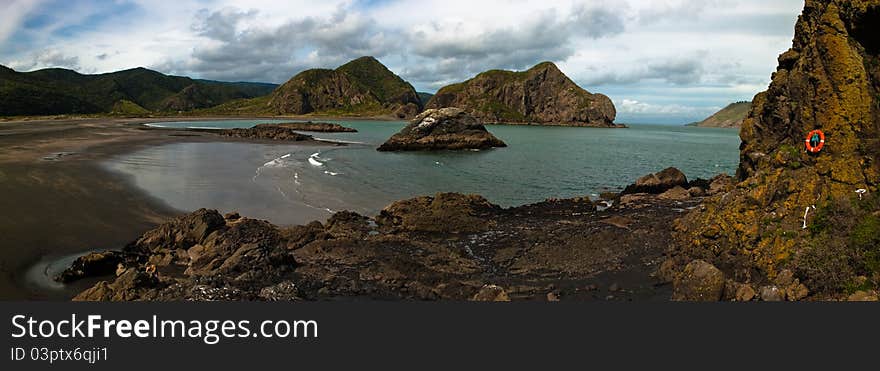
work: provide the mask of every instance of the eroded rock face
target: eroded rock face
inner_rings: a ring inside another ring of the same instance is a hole
[[[616,127],[613,123],[616,113],[614,105],[607,96],[588,92],[575,84],[551,62],[543,62],[526,71],[519,72],[495,70],[484,72],[469,80],[442,88],[427,103],[426,108],[460,107],[484,122],[499,123],[531,123],[576,126]]]
[[[414,118],[411,123],[390,138],[377,149],[381,151],[445,150],[484,149],[499,147],[506,147],[506,144],[487,131],[485,127],[477,121],[477,119],[458,108],[443,108],[441,109],[429,109]]]
[[[858,274],[874,278],[874,284],[880,282],[880,275],[864,257],[876,254],[875,241],[863,235],[880,233],[874,218],[880,207],[875,198],[857,197],[856,190],[862,189],[869,195],[877,192],[880,179],[880,44],[876,35],[880,34],[880,1],[808,0],[797,24],[792,48],[778,57],[779,64],[768,90],[755,96],[752,109],[741,130],[741,159],[736,179],[729,187],[721,183],[709,189],[715,196],[677,224],[678,263],[682,265],[694,258],[703,258],[724,269],[739,281],[755,283],[757,287],[770,282],[784,269],[790,269],[813,291],[822,291],[821,295],[837,296]],[[804,152],[804,137],[814,129],[822,129],[826,136],[826,147],[816,155]],[[792,297],[805,296],[805,288],[794,287]],[[782,297],[763,289],[760,296]]]

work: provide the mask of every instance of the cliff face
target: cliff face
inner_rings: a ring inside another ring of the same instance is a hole
[[[460,107],[485,122],[504,123],[531,123],[573,126],[589,126],[612,127],[616,112],[613,104],[609,98],[601,94],[592,94],[579,87],[565,75],[552,62],[543,62],[526,71],[519,72],[496,70],[484,72],[469,80],[442,88],[429,101],[425,108]]]
[[[741,129],[741,160],[737,175],[739,183],[730,191],[707,202],[703,210],[692,212],[677,225],[680,248],[674,253],[680,265],[695,257],[712,261],[738,282],[768,282],[785,269],[790,269],[814,291],[830,296],[865,286],[876,287],[880,279],[880,199],[877,195],[880,178],[880,61],[880,1],[820,1],[808,0],[797,23],[793,47],[781,55],[769,89],[755,96],[752,109]],[[817,154],[805,153],[804,142],[807,133],[815,129],[823,130],[826,136],[826,146]]]
[[[420,112],[422,107],[419,97],[412,86],[389,70],[377,60],[371,57],[360,57],[334,70],[324,69],[313,69],[299,73],[273,92],[268,104],[274,114],[300,114],[321,113],[343,115],[393,115],[399,118],[411,118]]]
[[[702,127],[733,128],[740,128],[743,122],[748,115],[752,106],[751,102],[734,102],[702,121],[695,123],[695,126]]]

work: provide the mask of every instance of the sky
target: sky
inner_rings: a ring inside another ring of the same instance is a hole
[[[618,109],[618,122],[682,124],[702,119],[733,101],[748,100],[767,87],[779,54],[790,48],[795,21],[803,6],[803,0],[603,0],[531,1],[509,0],[323,0],[319,1],[219,0],[0,0],[0,63],[21,72],[50,67],[70,68],[83,73],[102,73],[143,66],[168,74],[227,81],[250,81],[282,83],[305,68],[333,68],[359,56],[372,55],[419,90],[432,93],[446,84],[463,81],[487,69],[523,70],[543,61],[552,61],[575,82],[590,92],[607,94]]]

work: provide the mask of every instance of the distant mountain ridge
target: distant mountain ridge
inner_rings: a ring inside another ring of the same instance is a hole
[[[740,128],[744,120],[747,116],[751,108],[752,103],[749,101],[741,101],[730,104],[724,108],[702,121],[688,124],[690,126],[706,127],[729,128]]]
[[[467,81],[442,87],[429,101],[425,108],[459,107],[486,123],[511,123],[574,126],[617,127],[614,123],[616,111],[612,101],[605,95],[591,93],[580,87],[559,70],[557,66],[551,62],[542,62],[525,71],[492,70],[481,73]]]
[[[157,112],[187,111],[214,106],[237,99],[252,98],[270,93],[277,85],[260,83],[222,82],[167,75],[144,68],[136,68],[116,72],[92,75],[82,74],[69,69],[53,68],[27,72],[17,72],[5,66],[0,66],[0,112],[1,116],[112,113],[123,107],[129,107],[138,112],[145,110]]]

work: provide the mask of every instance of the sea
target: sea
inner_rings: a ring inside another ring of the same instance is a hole
[[[624,129],[536,126],[489,125],[487,129],[509,145],[505,148],[475,151],[409,152],[392,153],[375,151],[377,147],[407,123],[399,121],[326,120],[357,129],[358,133],[309,133],[317,138],[346,144],[342,146],[293,143],[262,144],[239,142],[183,142],[150,147],[112,158],[103,163],[107,169],[127,175],[135,185],[170,206],[182,211],[210,208],[285,225],[325,220],[336,211],[349,210],[372,216],[396,200],[441,192],[457,192],[479,194],[496,204],[506,207],[535,203],[549,198],[596,197],[602,192],[620,190],[641,176],[673,166],[682,170],[689,178],[708,178],[720,173],[732,174],[737,167],[740,141],[737,130],[663,125],[633,124]],[[220,121],[170,122],[147,124],[158,127],[183,128],[222,128],[247,127],[276,120],[224,120]]]

